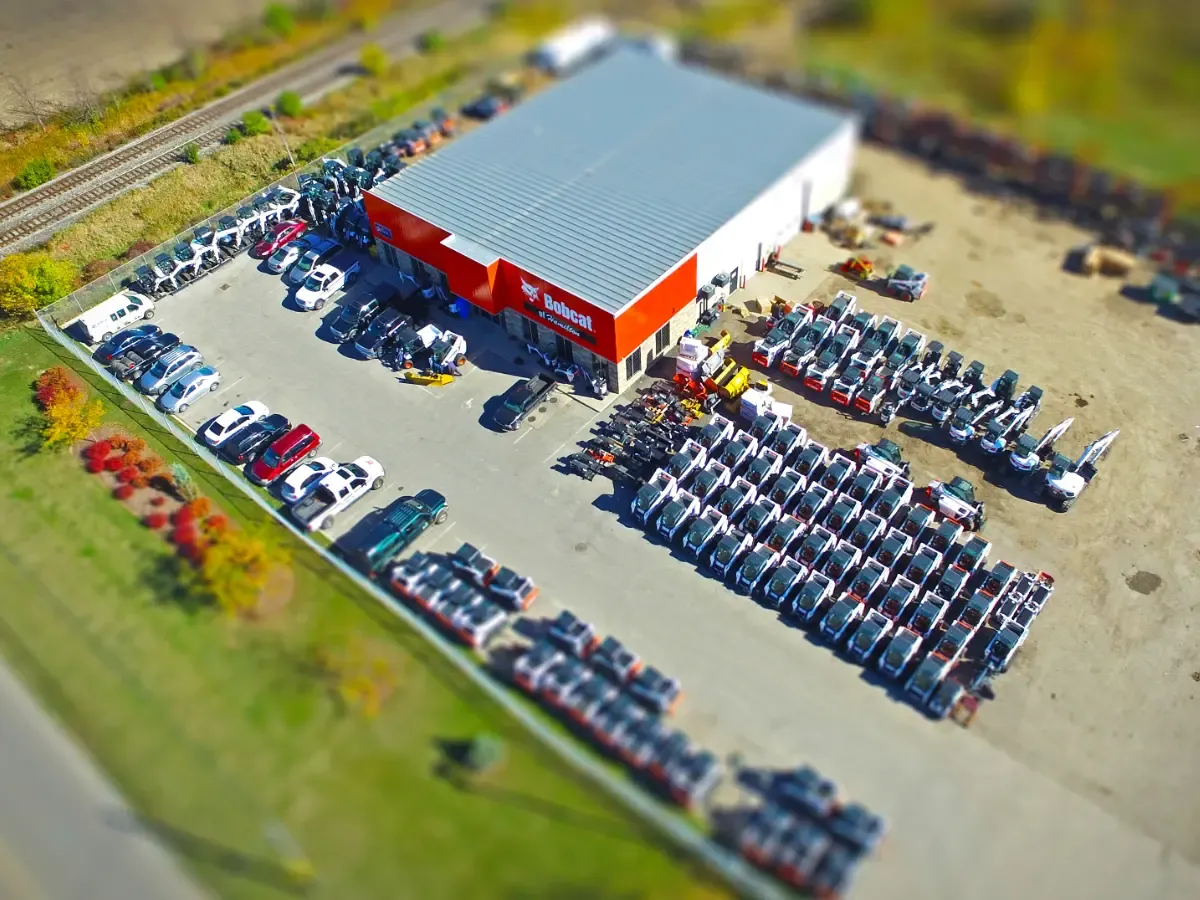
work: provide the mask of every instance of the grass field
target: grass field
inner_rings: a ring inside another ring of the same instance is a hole
[[[1200,65],[1194,51],[1200,19],[1173,0],[1151,0],[1137,5],[1086,3],[1074,22],[1055,17],[1052,4],[958,4],[931,0],[865,0],[854,5],[867,11],[861,21],[814,29],[797,49],[800,65],[898,96],[950,109],[1017,135],[1034,144],[1074,152],[1091,161],[1155,186],[1179,188],[1190,197],[1200,179],[1200,122],[1194,102],[1200,87]]]
[[[169,548],[134,519],[67,454],[29,453],[30,383],[40,369],[73,358],[38,330],[16,327],[0,333],[0,476],[6,513],[0,524],[0,649],[45,703],[87,746],[107,772],[217,895],[238,900],[279,896],[283,877],[277,846],[263,836],[269,823],[281,820],[315,865],[318,880],[308,896],[338,900],[469,898],[714,897],[729,895],[535,743],[416,635],[386,615],[346,579],[292,539],[297,590],[287,609],[263,624],[233,626],[180,590]],[[313,647],[353,636],[369,643],[391,658],[400,686],[374,720],[345,712],[306,667]],[[251,502],[133,411],[119,409],[90,372],[88,384],[110,404],[109,421],[144,434],[166,458],[177,457],[197,476],[202,490],[237,521],[254,521],[263,515]],[[484,732],[504,736],[507,761],[475,788],[461,788],[435,773],[442,742],[462,740]]]

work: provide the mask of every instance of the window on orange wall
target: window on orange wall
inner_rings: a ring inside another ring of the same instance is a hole
[[[671,337],[670,330],[670,322],[668,321],[656,334],[656,352],[660,355],[664,353],[670,346]]]
[[[642,356],[641,349],[639,346],[626,360],[625,366],[626,374],[626,378],[632,378],[641,371],[642,365]]]

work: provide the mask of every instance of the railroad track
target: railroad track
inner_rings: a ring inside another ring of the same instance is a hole
[[[258,80],[248,86],[5,203],[0,206],[0,256],[34,245],[82,214],[179,165],[182,147],[194,141],[202,150],[215,146],[244,112],[269,105],[283,90],[292,90],[309,100],[349,82],[362,45],[372,40],[394,57],[415,51],[415,39],[433,28],[448,33],[462,32],[482,21],[488,4],[480,0],[446,0],[438,5],[416,9],[384,24],[376,34],[352,36]]]

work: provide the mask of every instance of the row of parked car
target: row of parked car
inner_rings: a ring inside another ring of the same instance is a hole
[[[176,414],[184,412],[198,399],[219,389],[222,377],[215,367],[205,363],[202,352],[194,346],[183,343],[178,335],[164,331],[155,324],[145,322],[116,333],[103,342],[92,354],[95,360],[109,367],[116,378],[134,385],[140,392],[156,398],[156,404],[161,411]]]
[[[674,545],[737,590],[780,612],[782,618],[813,628],[856,663],[876,667],[886,678],[902,681],[915,702],[937,716],[947,715],[962,696],[964,686],[948,676],[987,626],[991,631],[981,654],[985,669],[998,673],[1008,668],[1054,588],[1053,578],[1042,572],[1023,573],[1004,560],[985,568],[992,544],[977,533],[965,540],[966,524],[977,522],[969,483],[930,484],[923,504],[895,445],[888,441],[861,445],[850,455],[834,452],[810,439],[800,423],[756,419],[750,430],[734,431],[734,424],[717,414],[639,489],[630,506],[633,517],[647,531]]]
[[[719,783],[723,769],[715,754],[695,745],[682,730],[671,728],[663,720],[676,710],[683,694],[678,681],[643,663],[639,657],[613,636],[601,639],[594,626],[566,610],[548,624],[544,638],[531,645],[515,660],[512,673],[516,686],[567,720],[571,725],[683,807],[694,810]]]
[[[346,510],[369,492],[384,487],[385,475],[382,465],[371,456],[361,456],[351,462],[339,463],[330,458],[315,456],[321,444],[321,436],[306,424],[293,425],[285,415],[271,412],[262,401],[252,400],[229,409],[214,418],[198,431],[197,438],[231,465],[244,466],[247,478],[258,485],[272,488],[287,505],[290,517],[306,531],[331,529],[337,515]]]
[[[745,859],[793,887],[819,897],[839,897],[848,889],[859,866],[884,840],[888,828],[882,818],[860,803],[844,803],[836,783],[809,765],[773,774],[760,786],[764,802],[747,817],[736,833],[737,848]]]

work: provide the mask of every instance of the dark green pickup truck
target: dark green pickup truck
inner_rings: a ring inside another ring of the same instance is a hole
[[[372,577],[384,571],[391,562],[431,525],[444,523],[449,515],[446,498],[437,491],[426,489],[411,497],[401,498],[386,511],[381,519],[355,548],[347,554],[351,561],[362,571]]]

